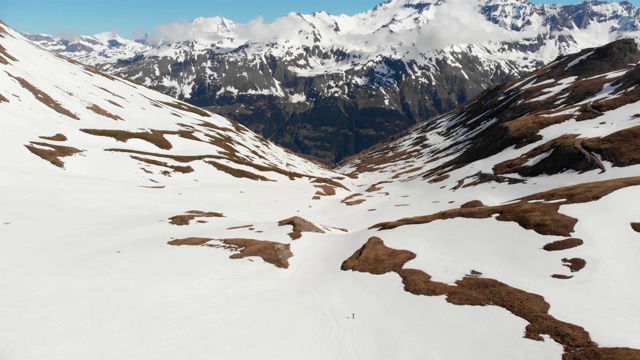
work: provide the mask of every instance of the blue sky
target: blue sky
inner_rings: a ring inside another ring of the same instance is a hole
[[[181,21],[188,21],[201,16],[205,17],[222,16],[241,23],[245,23],[261,15],[266,23],[291,11],[306,13],[323,10],[333,14],[353,14],[370,9],[383,0],[238,0],[232,1],[222,0],[45,0],[0,0],[0,19],[18,31],[59,35],[72,34],[92,34],[109,31],[116,31],[124,37],[154,32],[154,26]],[[552,0],[547,2],[575,3],[579,1],[566,0],[562,1]],[[635,6],[639,6],[640,0],[631,0]]]

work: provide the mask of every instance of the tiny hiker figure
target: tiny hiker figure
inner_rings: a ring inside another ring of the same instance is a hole
[[[355,313],[352,313],[352,319],[355,319]]]

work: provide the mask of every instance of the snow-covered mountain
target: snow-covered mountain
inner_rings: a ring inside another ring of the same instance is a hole
[[[640,359],[640,334],[637,280],[640,237],[638,131],[640,124],[639,53],[634,41],[624,40],[564,57],[525,77],[488,89],[466,106],[408,131],[331,171],[295,156],[227,119],[41,49],[0,22],[0,197],[0,354],[3,359],[186,359],[209,358],[234,359],[424,359]]]
[[[47,47],[112,74],[129,77],[177,98],[237,120],[257,132],[292,150],[309,155],[328,163],[337,162],[421,121],[453,109],[492,85],[521,76],[542,66],[559,56],[627,37],[638,38],[639,10],[627,2],[586,2],[576,5],[536,5],[523,0],[389,0],[369,11],[351,16],[320,12],[309,14],[291,13],[270,23],[256,20],[247,24],[239,24],[220,17],[195,19],[190,23],[178,23],[161,26],[163,41],[155,45],[115,40],[124,46],[111,47],[109,37],[102,37],[99,46],[92,47],[88,38],[62,47],[58,42],[39,42]]]

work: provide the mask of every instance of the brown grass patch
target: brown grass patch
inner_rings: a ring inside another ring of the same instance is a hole
[[[75,155],[84,151],[76,148],[70,147],[39,142],[31,142],[31,145],[25,145],[26,148],[32,153],[49,162],[57,167],[64,168],[64,162],[59,158]],[[41,147],[46,147],[50,149],[44,149]]]
[[[560,251],[573,248],[580,246],[584,243],[582,239],[574,238],[565,239],[556,241],[547,244],[542,248],[547,251]]]
[[[378,275],[400,270],[405,263],[415,258],[415,254],[406,250],[397,250],[386,247],[381,239],[377,237],[371,237],[363,246],[350,257],[342,263],[341,270],[349,270],[374,274]]]
[[[186,214],[181,215],[177,215],[169,218],[170,224],[174,225],[181,226],[189,225],[191,221],[195,220],[197,218],[205,218],[224,217],[223,213],[213,212],[205,212],[196,210],[186,211]]]
[[[7,102],[8,104],[9,100],[1,94],[0,95],[0,103],[5,102]]]
[[[334,187],[329,185],[323,184],[321,185],[316,185],[314,186],[322,191],[316,191],[315,195],[322,196],[332,196],[336,195],[336,191]]]
[[[270,241],[247,239],[220,239],[218,240],[227,246],[225,248],[234,251],[239,251],[239,253],[231,255],[230,258],[237,259],[248,257],[260,257],[266,262],[274,265],[280,268],[288,268],[289,264],[288,259],[294,256],[290,249],[290,245]],[[217,247],[214,245],[207,245],[213,247]]]
[[[176,109],[184,111],[191,112],[204,117],[211,117],[210,113],[204,110],[188,104],[176,101],[172,102],[167,102],[161,101],[162,104],[169,106]]]
[[[133,132],[122,130],[94,129],[81,129],[79,130],[91,135],[97,136],[110,137],[120,142],[126,142],[131,139],[139,139],[150,143],[161,149],[166,150],[172,149],[172,145],[164,136],[167,132],[155,130],[151,130],[148,132]]]
[[[234,177],[239,178],[246,178],[251,180],[260,181],[271,181],[271,180],[261,175],[256,174],[249,171],[244,170],[231,167],[218,162],[212,161],[206,161],[206,163],[211,165],[220,171],[224,172]]]
[[[380,185],[390,183],[392,183],[389,181],[383,181],[379,182],[370,186],[370,187],[365,191],[370,193],[372,192],[376,192],[381,190],[382,188],[378,186]]]
[[[360,199],[354,200],[355,197],[362,196],[362,194],[360,193],[357,193],[350,195],[345,198],[340,202],[349,206],[353,206],[361,204],[367,200],[365,199]]]
[[[162,167],[171,169],[175,172],[183,173],[184,174],[193,172],[195,170],[190,166],[186,166],[170,165],[164,162],[159,161],[157,160],[149,159],[137,156],[130,156],[135,160],[140,161],[149,164]]]
[[[586,262],[584,259],[576,258],[569,259],[567,258],[563,258],[562,261],[564,266],[568,267],[571,271],[572,272],[577,272],[581,270],[586,266]]]
[[[369,227],[385,230],[407,225],[424,224],[439,220],[458,218],[464,218],[485,219],[497,214],[496,220],[503,221],[512,221],[517,223],[525,229],[533,230],[543,235],[570,236],[577,222],[575,218],[559,213],[559,209],[561,205],[591,202],[599,199],[615,191],[626,187],[640,185],[640,177],[631,177],[576,185],[552,190],[527,196],[514,203],[503,205],[453,209],[440,212],[435,214],[401,219],[394,221],[379,223]],[[553,203],[535,202],[530,201],[554,201]]]
[[[326,232],[314,224],[305,219],[298,216],[295,216],[290,218],[279,221],[277,225],[282,226],[291,225],[293,228],[292,232],[288,234],[291,238],[293,240],[299,239],[302,235],[302,232],[324,233]]]
[[[210,238],[190,237],[189,238],[179,239],[173,240],[168,242],[169,245],[176,246],[198,246],[203,245],[212,240],[214,240]]]
[[[637,232],[640,233],[640,222],[635,222],[630,224],[632,229]]]
[[[550,276],[553,278],[559,279],[563,279],[564,280],[573,278],[573,276],[564,275],[558,274],[554,274]]]
[[[640,350],[628,348],[603,348],[592,347],[563,353],[562,360],[640,360]]]
[[[616,166],[623,167],[633,165],[640,164],[640,138],[640,126],[637,126],[618,131],[602,138],[591,138],[584,141],[584,147],[590,151],[598,153],[606,160],[611,162]]]
[[[26,80],[20,77],[11,75],[12,74],[6,73],[11,77],[18,81],[22,87],[30,91],[35,98],[42,103],[53,110],[61,114],[76,120],[80,120],[75,114],[65,108],[47,94],[42,91],[31,84]]]
[[[255,225],[250,224],[248,225],[237,226],[233,227],[227,228],[227,230],[231,230],[247,228],[251,228]]]
[[[117,115],[115,115],[102,108],[95,104],[93,104],[90,106],[86,108],[102,116],[115,120],[123,120],[122,118]]]
[[[58,133],[52,136],[40,136],[39,138],[46,140],[63,142],[67,140],[67,137],[64,135],[60,133]]]
[[[0,44],[0,64],[9,65],[9,61],[6,59],[8,59],[15,62],[17,61],[17,59],[8,53],[6,49]]]

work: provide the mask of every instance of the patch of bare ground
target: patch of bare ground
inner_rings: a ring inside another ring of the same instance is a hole
[[[365,199],[353,199],[355,198],[363,195],[360,193],[357,193],[350,195],[345,198],[340,202],[349,206],[353,206],[361,204],[367,200]]]
[[[565,280],[573,278],[573,276],[564,275],[560,274],[554,274],[550,276],[553,278]]]
[[[616,166],[623,167],[633,165],[640,164],[640,138],[640,125],[622,130],[601,138],[591,138],[584,141],[583,145],[585,149],[600,154],[602,158],[612,163]]]
[[[5,48],[1,45],[0,46],[0,64],[8,65],[9,63],[8,59],[15,62],[17,59],[9,54]]]
[[[206,244],[208,242],[214,240],[210,238],[192,237],[188,237],[190,238],[179,239],[173,240],[168,242],[169,245],[176,246],[198,246]]]
[[[317,196],[332,196],[336,195],[336,191],[334,187],[329,185],[323,184],[321,185],[315,185],[316,188],[321,189],[314,194]]]
[[[568,170],[574,170],[580,172],[599,169],[603,172],[606,170],[600,160],[583,147],[585,140],[579,138],[573,134],[566,134],[537,147],[517,158],[505,161],[494,166],[494,171],[496,174],[517,173],[523,176],[537,176],[543,174],[556,174]],[[532,166],[524,165],[530,160],[545,153],[549,154]]]
[[[640,185],[640,177],[630,177],[575,185],[552,190],[527,196],[516,202],[503,205],[468,208],[463,207],[456,209],[447,210],[434,214],[400,219],[395,221],[384,222],[373,225],[370,229],[377,228],[382,231],[407,225],[426,224],[433,221],[457,218],[467,218],[482,219],[497,215],[496,220],[501,221],[510,221],[515,222],[525,229],[532,230],[543,235],[570,236],[577,222],[575,218],[559,213],[559,209],[561,205],[591,202],[599,199],[617,190],[627,187]]]
[[[562,261],[564,266],[568,267],[571,271],[572,272],[577,272],[581,270],[586,266],[586,262],[584,259],[578,258],[573,258],[569,259],[567,258],[563,258]]]
[[[132,139],[139,139],[150,143],[161,149],[166,150],[172,149],[172,145],[164,136],[166,132],[155,130],[151,130],[147,132],[133,132],[122,130],[94,129],[81,129],[79,130],[91,135],[97,136],[110,137],[116,140],[116,141],[125,142]]]
[[[6,73],[11,77],[20,83],[21,86],[31,92],[34,97],[39,101],[48,107],[61,114],[76,120],[80,120],[75,114],[65,108],[47,94],[42,91],[31,84],[26,80],[20,77],[11,75],[12,74]]]
[[[640,233],[640,222],[633,222],[635,223],[631,223],[631,228],[635,231],[639,233]]]
[[[193,172],[195,170],[190,166],[186,166],[170,165],[164,162],[152,159],[145,158],[137,156],[131,156],[132,159],[145,163],[170,169],[176,172],[182,173],[184,174]]]
[[[580,246],[584,243],[582,239],[574,238],[565,239],[556,241],[547,244],[542,248],[547,251],[560,251],[573,248]]]
[[[123,106],[116,102],[112,100],[108,100],[106,101],[113,105],[117,107],[123,108]]]
[[[0,103],[5,102],[9,102],[9,100],[1,94],[0,95]]]
[[[592,347],[563,353],[562,360],[640,360],[640,350],[628,348],[607,348]]]
[[[251,228],[255,225],[250,224],[248,225],[237,226],[233,227],[227,228],[227,230],[231,230],[247,228]]]
[[[172,102],[167,102],[161,101],[161,103],[170,107],[180,110],[194,113],[201,116],[206,117],[211,117],[210,113],[204,110],[188,104],[176,101]]]
[[[342,264],[341,270],[352,270],[376,274],[382,274],[395,271],[401,278],[406,291],[416,295],[433,296],[446,296],[446,301],[455,305],[478,306],[498,306],[525,320],[529,323],[525,329],[525,337],[533,340],[542,341],[542,334],[548,335],[555,341],[563,346],[566,353],[570,353],[584,348],[597,348],[597,344],[592,341],[588,332],[579,326],[561,321],[548,314],[550,306],[542,296],[526,292],[493,279],[483,278],[479,272],[472,270],[472,276],[466,276],[453,285],[432,281],[430,275],[420,270],[403,268],[406,263],[415,258],[415,254],[406,250],[399,250],[386,247],[381,239],[373,237]]]
[[[126,99],[122,96],[114,93],[107,89],[102,87],[96,86],[99,89],[115,97],[125,100]],[[114,103],[110,100],[106,100],[109,102],[113,104]],[[123,106],[117,105],[115,105],[121,107]]]
[[[406,262],[415,258],[416,256],[414,253],[406,250],[398,250],[387,247],[379,237],[371,237],[363,246],[350,257],[342,263],[341,270],[349,270],[374,274],[378,275],[400,270]]]
[[[441,182],[449,178],[451,176],[448,174],[442,174],[444,175],[439,175],[429,180],[429,183],[436,183]]]
[[[217,162],[209,160],[211,161],[204,161],[208,164],[214,166],[218,170],[226,173],[234,177],[239,178],[246,178],[251,180],[264,181],[273,181],[263,176],[256,174],[246,170],[239,169]]]
[[[54,141],[63,142],[67,140],[67,137],[64,135],[60,133],[58,133],[52,136],[40,136],[39,138],[46,140]]]
[[[379,182],[370,186],[370,187],[365,191],[370,193],[372,192],[376,192],[381,190],[383,188],[379,186],[379,185],[391,183],[390,181],[383,181]]]
[[[177,215],[169,218],[169,222],[173,225],[182,226],[189,225],[191,221],[192,221],[198,218],[205,218],[224,217],[223,213],[213,212],[207,212],[196,210],[186,211],[186,214],[181,215]]]
[[[93,105],[87,107],[87,109],[92,111],[99,115],[115,120],[123,120],[120,116],[112,114],[106,110],[95,104],[91,104]]]
[[[75,155],[84,151],[76,148],[65,146],[51,144],[40,142],[31,142],[30,145],[25,145],[26,148],[32,153],[49,162],[57,167],[64,168],[64,162],[59,158]]]
[[[301,238],[303,232],[325,233],[326,232],[314,224],[305,219],[298,216],[295,216],[290,218],[279,221],[277,225],[282,226],[291,225],[293,228],[292,232],[288,234],[292,240],[295,240]]]

